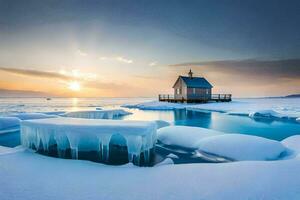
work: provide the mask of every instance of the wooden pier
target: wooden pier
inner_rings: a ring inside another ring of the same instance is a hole
[[[160,100],[158,101],[163,101],[177,103],[206,103],[211,101],[220,102],[228,102],[232,101],[232,95],[230,94],[212,94],[210,98],[207,98],[207,96],[197,96],[197,98],[192,98],[187,99],[183,98],[178,99],[174,98],[174,95],[164,94],[159,94],[158,99]]]

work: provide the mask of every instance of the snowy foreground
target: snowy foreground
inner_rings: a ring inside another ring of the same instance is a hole
[[[212,111],[223,112],[228,114],[237,115],[246,115],[253,118],[258,117],[269,117],[286,119],[290,119],[300,121],[300,98],[256,98],[252,99],[237,99],[230,102],[219,102],[200,104],[193,104],[195,105],[187,104],[160,102],[156,101],[140,103],[139,104],[123,105],[123,107],[131,108],[135,108],[143,110],[165,110],[184,109],[196,111]]]
[[[34,200],[47,199],[73,199],[110,199],[114,200],[119,199],[235,199],[280,199],[295,200],[300,198],[300,158],[296,156],[291,159],[274,161],[248,161],[214,164],[187,164],[175,165],[169,164],[152,167],[136,167],[131,165],[119,166],[109,166],[97,163],[93,163],[88,161],[57,159],[40,155],[32,152],[19,150],[14,152],[9,151],[5,155],[5,148],[0,155],[0,200],[6,200],[29,199]],[[283,143],[292,147],[298,147],[293,152],[299,152],[299,145],[294,144],[299,142],[300,136],[293,136]]]
[[[44,156],[19,147],[13,148],[0,147],[0,200],[16,200],[21,199],[42,200],[59,199],[74,200],[89,199],[93,200],[104,199],[206,199],[232,199],[280,199],[295,200],[300,198],[300,134],[290,137],[280,142],[254,136],[230,134],[197,127],[188,127],[168,126],[158,130],[158,140],[167,145],[174,145],[193,148],[209,153],[217,154],[236,160],[247,160],[225,163],[211,164],[205,163],[183,164],[174,165],[172,161],[177,155],[170,155],[165,160],[153,167],[139,167],[129,164],[118,166],[111,166],[87,161],[62,159]]]

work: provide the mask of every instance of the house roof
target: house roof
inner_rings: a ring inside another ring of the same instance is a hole
[[[179,78],[181,78],[189,88],[211,88],[213,87],[205,78],[201,77],[194,77],[192,78],[184,76],[179,76]]]

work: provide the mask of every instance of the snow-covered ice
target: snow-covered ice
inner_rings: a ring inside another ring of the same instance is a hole
[[[223,157],[233,160],[273,160],[278,159],[282,156],[284,156],[287,151],[286,147],[281,143],[277,141],[255,136],[239,134],[230,134],[219,131],[208,129],[196,127],[178,126],[170,126],[159,129],[157,133],[158,140],[162,143],[166,145],[170,145],[200,150],[206,153]]]
[[[209,137],[221,134],[225,134],[222,132],[198,127],[180,126],[170,126],[158,129],[157,133],[157,137],[159,141],[166,145],[172,145],[179,146],[187,148],[197,149],[198,147],[198,142],[202,139],[206,137]]]
[[[154,146],[156,142],[156,122],[138,121],[108,120],[94,119],[84,119],[64,117],[53,118],[34,120],[21,121],[21,142],[24,147],[37,149],[41,148],[45,151],[48,151],[50,146],[56,144],[58,151],[58,155],[62,158],[67,148],[70,148],[74,159],[78,159],[78,151],[97,151],[103,160],[108,160],[109,156],[109,145],[112,141],[114,144],[127,146],[128,154],[128,160],[131,162],[135,161],[139,164],[140,154],[144,152],[145,162],[149,162],[150,151]],[[122,143],[125,139],[125,144]]]
[[[291,136],[287,138],[280,142],[283,144],[288,148],[293,151],[295,152],[293,153],[299,154],[300,152],[300,135],[293,135],[295,136]]]
[[[176,103],[161,102],[157,101],[149,101],[151,102],[147,102],[135,104],[126,104],[122,105],[122,107],[131,108],[135,108],[143,110],[168,110],[181,109],[185,109],[186,106],[184,104]]]
[[[155,121],[157,125],[158,130],[160,128],[162,128],[168,126],[170,126],[170,123],[166,121],[162,120],[155,120]]]
[[[176,159],[180,158],[176,155],[172,153],[168,154],[166,157],[168,158]]]
[[[234,115],[246,115],[250,117],[271,117],[276,118],[291,119],[295,120],[300,117],[300,98],[256,98],[252,99],[236,99],[231,102],[225,102],[211,103],[191,105],[186,107],[187,110],[200,111],[212,111],[223,112]]]
[[[274,160],[278,159],[286,153],[287,149],[284,145],[277,141],[255,136],[246,135],[240,134],[223,134],[225,135],[220,135],[206,138],[202,139],[197,143],[198,149],[207,153],[216,155],[224,157],[235,160]]]
[[[53,114],[49,115],[51,114],[37,113],[15,113],[17,114],[12,114],[8,116],[11,117],[15,117],[20,119],[21,120],[25,120],[38,119],[51,118],[60,117],[58,116]]]
[[[95,119],[113,119],[116,117],[127,115],[132,113],[125,111],[121,109],[113,109],[109,110],[98,110],[82,111],[78,111],[68,112],[61,115],[62,116],[67,117],[78,118]]]
[[[173,103],[154,101],[147,102],[135,104],[124,104],[123,107],[130,108],[135,108],[143,110],[166,110],[185,109],[189,110],[205,112],[210,111],[223,112],[228,114],[237,115],[244,115],[252,117],[270,117],[287,119],[291,119],[299,121],[300,117],[300,98],[251,98],[249,99],[243,98],[239,99],[235,99],[231,102],[215,102],[200,104],[189,104]]]

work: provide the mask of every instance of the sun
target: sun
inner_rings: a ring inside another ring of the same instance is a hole
[[[68,83],[68,88],[73,91],[80,91],[81,89],[80,83],[76,81],[71,81],[73,82]]]

